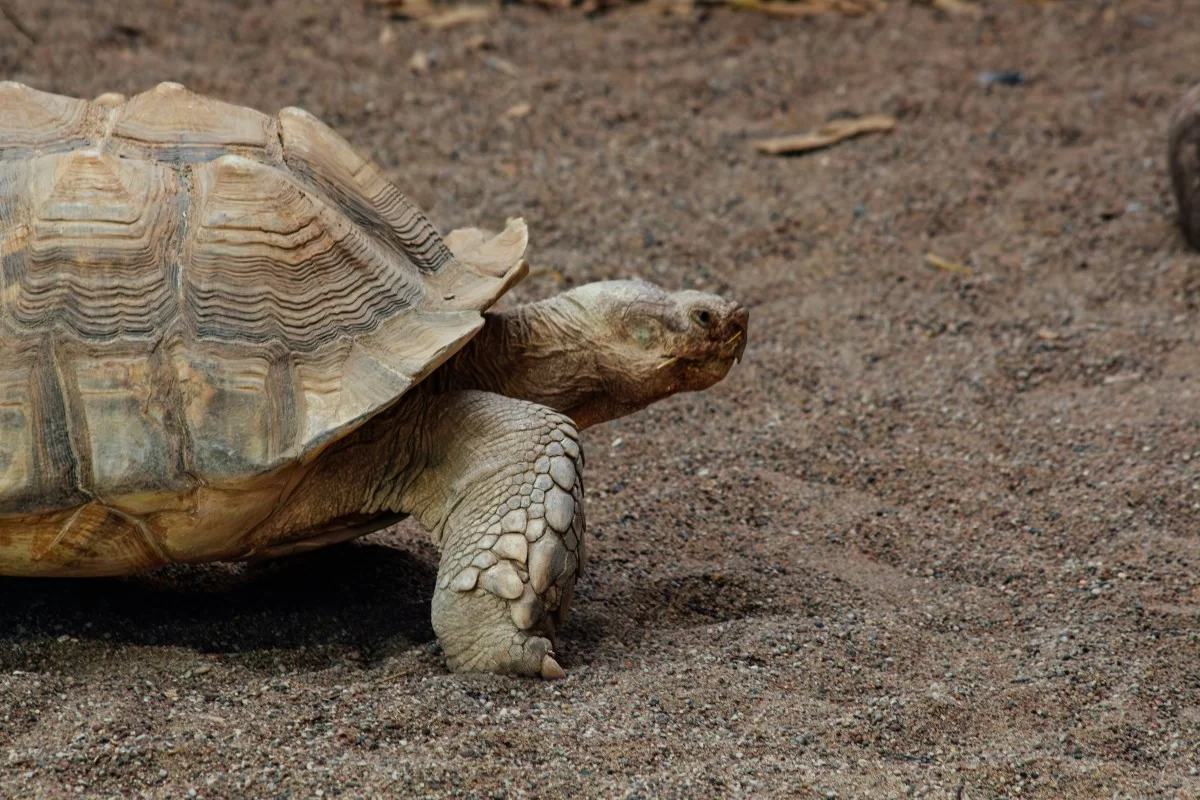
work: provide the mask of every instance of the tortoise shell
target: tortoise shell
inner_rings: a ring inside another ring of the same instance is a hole
[[[303,110],[288,107],[274,117],[198,95],[170,82],[128,99],[108,94],[91,102],[0,82],[0,539],[40,518],[59,540],[81,512],[144,518],[190,496],[205,487],[245,488],[249,499],[257,477],[305,459],[395,401],[461,346],[482,324],[481,312],[523,275],[526,231],[519,219],[489,242],[477,231],[455,232],[447,241],[463,243],[456,254],[417,207],[340,136]]]

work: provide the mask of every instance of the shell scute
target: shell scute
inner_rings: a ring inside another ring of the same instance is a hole
[[[38,472],[34,454],[36,431],[33,416],[35,412],[30,391],[30,365],[5,359],[0,361],[0,442],[5,443],[0,449],[0,486],[4,487],[0,495],[0,513],[6,505],[19,506],[37,494],[38,487]]]
[[[0,107],[5,111],[0,116],[0,158],[10,158],[24,155],[69,150],[84,146],[89,142],[92,130],[88,123],[91,106],[87,101],[39,91],[15,82],[0,82]]]
[[[98,498],[118,498],[127,492],[180,492],[190,489],[194,482],[187,474],[187,454],[183,452],[183,443],[172,435],[173,417],[178,414],[172,376],[167,376],[156,354],[132,353],[97,359],[77,356],[71,359],[71,381],[78,396],[78,416],[88,422],[80,434],[79,455],[88,459],[89,493]]]
[[[309,194],[281,169],[237,156],[223,156],[196,171],[195,226],[187,244],[184,273],[186,309],[197,337],[206,340],[238,342],[276,342],[286,350],[309,352],[345,336],[372,331],[387,319],[420,305],[425,293],[419,277],[400,269],[351,221]]]
[[[307,111],[290,106],[279,113],[279,122],[285,162],[299,175],[321,189],[345,209],[349,217],[372,233],[382,242],[404,256],[425,273],[435,273],[451,262],[454,255],[422,212],[382,174],[376,166],[356,152],[345,140]]]
[[[155,337],[176,313],[172,251],[177,246],[181,198],[178,177],[172,170],[151,162],[125,160],[90,148],[8,163],[0,176],[0,215],[6,260],[2,314],[12,318],[15,335],[39,337],[59,327],[74,338]]]
[[[217,155],[231,151],[266,152],[272,139],[272,119],[263,113],[194,93],[177,83],[165,82],[150,90],[134,96],[117,108],[111,130],[111,147],[124,155],[144,153],[156,159],[169,162],[207,161]]]
[[[190,462],[197,473],[215,478],[251,474],[272,461],[271,430],[275,422],[271,417],[271,363],[266,357],[248,355],[238,358],[181,345],[171,352],[171,363],[179,381],[183,418],[191,437]]]

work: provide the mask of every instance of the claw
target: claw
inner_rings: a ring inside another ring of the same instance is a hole
[[[549,653],[543,656],[541,667],[541,676],[545,679],[552,680],[561,679],[566,677],[566,673],[554,658]]]

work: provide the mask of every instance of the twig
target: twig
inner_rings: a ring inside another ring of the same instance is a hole
[[[881,114],[861,118],[836,120],[808,133],[779,137],[757,141],[753,144],[760,152],[772,155],[783,155],[799,153],[823,148],[836,143],[865,133],[888,132],[895,128],[897,122],[892,118]]]

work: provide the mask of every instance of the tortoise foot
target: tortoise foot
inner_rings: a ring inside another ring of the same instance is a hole
[[[454,672],[489,672],[555,679],[566,676],[555,656],[552,625],[543,624],[540,631],[522,630],[512,621],[512,602],[481,591],[468,594],[439,590],[434,599],[433,608],[434,626],[446,656],[447,666]]]
[[[433,603],[433,623],[451,670],[462,672],[494,672],[558,678],[565,674],[554,656],[556,627],[566,621],[577,571],[577,559],[557,532],[547,529],[529,546],[525,533],[483,536],[473,552],[457,559],[444,559]]]
[[[442,557],[433,605],[433,624],[451,669],[530,675],[554,678],[564,674],[553,654],[556,627],[566,622],[576,580],[582,568],[584,520],[581,472],[582,460],[574,428],[565,417],[538,406],[504,402],[509,414],[519,408],[524,420],[509,430],[513,440],[504,442],[505,449],[516,454],[506,467],[493,472],[484,483],[471,485],[464,502],[458,503],[445,524]]]

